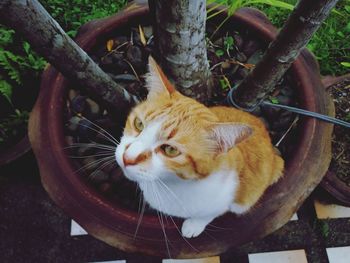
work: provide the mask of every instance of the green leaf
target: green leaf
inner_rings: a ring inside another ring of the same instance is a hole
[[[229,36],[224,39],[224,43],[225,49],[231,49],[233,48],[234,40],[232,36]]]
[[[226,90],[230,87],[229,86],[226,81],[225,79],[220,79],[219,81],[220,85],[223,90]]]
[[[274,104],[278,104],[279,102],[279,100],[275,97],[270,97],[270,101]]]
[[[350,12],[350,5],[345,5],[344,8],[349,14]]]
[[[220,49],[218,49],[218,51],[217,49],[215,53],[216,55],[216,56],[220,57],[224,55],[224,51]]]
[[[340,62],[341,65],[345,67],[350,68],[350,62]]]
[[[0,79],[0,94],[1,94],[8,100],[11,105],[12,103],[11,99],[12,93],[12,87],[7,81]]]

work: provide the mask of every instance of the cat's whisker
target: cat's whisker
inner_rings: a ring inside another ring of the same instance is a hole
[[[117,146],[119,143],[119,141],[115,139],[112,135],[108,136],[104,133],[98,130],[87,125],[81,124],[79,124],[80,126],[85,127],[91,130],[96,132],[96,133],[100,134],[108,141],[112,143]]]
[[[134,235],[134,239],[136,238],[138,231],[142,221],[143,217],[145,211],[146,203],[141,194],[140,193],[138,213],[140,214],[138,220],[136,228]],[[140,211],[140,205],[141,201],[142,203],[141,214]]]
[[[169,247],[170,241],[167,236],[165,229],[164,221],[163,220],[162,214],[161,212],[157,210],[157,213],[158,217],[164,237],[167,251],[168,253],[169,258],[171,258],[170,249]],[[161,200],[160,200],[156,190],[153,183],[151,181],[152,190],[154,191],[152,191],[155,198],[158,202],[159,207],[160,209],[158,210],[162,210],[161,207]]]
[[[63,147],[63,149],[81,148],[83,147],[94,148],[100,149],[115,150],[116,148],[115,146],[111,146],[103,144],[91,143],[75,143],[66,147]]]
[[[85,120],[94,126],[106,133],[107,135],[104,134],[95,129],[95,131],[99,132],[99,133],[105,137],[110,139],[111,142],[115,141],[117,146],[119,143],[119,141],[111,134],[106,130],[100,126],[95,123],[91,121],[85,117],[81,115],[77,115],[81,118]],[[91,127],[87,127],[87,128],[91,128],[92,129]]]
[[[96,168],[93,172],[88,175],[88,178],[92,180],[93,179],[95,174],[99,171],[101,171],[107,166],[113,163],[114,163],[114,159],[110,159],[112,160],[106,160],[105,163],[104,163],[100,166]]]
[[[216,226],[210,223],[206,226],[211,227],[215,229],[227,231],[228,230],[233,230],[233,228],[227,228]]]
[[[169,215],[170,218],[177,231],[185,242],[195,251],[198,252],[200,251],[194,247],[186,238],[184,238],[180,230],[177,226],[175,222],[172,217],[172,216]],[[166,188],[163,187],[165,186],[167,187],[165,183],[160,180],[160,178],[157,179],[159,179],[158,182],[163,183],[163,185],[161,184],[158,185],[164,190],[166,190]],[[164,196],[169,198],[169,197],[166,192]],[[170,192],[171,190],[168,187],[168,189]],[[169,199],[167,200],[171,201],[173,200]],[[174,196],[176,197],[175,193]]]
[[[101,157],[114,156],[114,153],[110,152],[105,152],[107,153],[101,153],[90,155],[78,156],[73,156],[75,155],[67,156],[73,159],[81,159],[93,157]]]
[[[189,211],[187,210],[186,209],[179,197],[159,178],[156,179],[158,179],[157,181],[172,195],[175,199],[175,201],[177,201],[179,205],[184,211],[187,214],[189,214]]]
[[[81,167],[77,170],[75,172],[77,173],[83,170],[88,169],[92,167],[101,163],[102,162],[107,161],[113,158],[114,161],[114,156],[108,156],[110,157],[105,157],[98,160],[95,160]]]

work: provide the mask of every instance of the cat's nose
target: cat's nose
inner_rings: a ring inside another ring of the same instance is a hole
[[[126,150],[123,155],[123,162],[125,166],[135,165],[145,161],[146,160],[150,157],[151,153],[152,152],[145,152],[141,153],[136,156],[129,156]]]
[[[125,151],[123,155],[123,161],[125,166],[138,164],[139,163],[143,162],[148,159],[151,155],[151,152],[147,151],[139,152],[138,153],[133,150],[133,147],[132,146],[130,150],[130,144],[125,147]]]

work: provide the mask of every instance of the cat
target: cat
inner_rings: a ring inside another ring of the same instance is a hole
[[[217,217],[227,212],[242,214],[250,210],[257,202],[268,186],[276,182],[283,174],[284,162],[272,145],[268,132],[260,119],[248,113],[232,108],[223,106],[207,107],[196,101],[179,93],[168,79],[154,59],[150,55],[149,62],[149,72],[146,76],[146,85],[149,91],[146,100],[135,106],[131,111],[127,119],[123,135],[115,153],[116,160],[127,178],[136,182],[139,186],[147,203],[153,208],[167,215],[185,218],[181,228],[182,235],[187,238],[195,237],[201,234],[209,223]]]

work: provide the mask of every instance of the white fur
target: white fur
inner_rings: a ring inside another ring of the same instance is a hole
[[[118,163],[128,178],[138,183],[145,199],[151,207],[168,215],[185,218],[182,228],[182,235],[188,238],[198,236],[213,219],[229,211],[240,212],[238,209],[232,209],[233,200],[239,183],[237,173],[234,171],[223,168],[220,172],[216,172],[201,180],[185,180],[180,178],[173,172],[168,170],[163,163],[161,153],[157,154],[153,151],[159,146],[159,135],[157,131],[161,124],[159,121],[158,123],[145,128],[139,136],[135,137],[124,135],[116,151],[116,158]],[[127,150],[127,154],[134,157],[141,153],[145,150],[152,151],[152,155],[151,160],[134,165],[128,166],[124,166],[122,157],[124,153],[126,145],[131,144]]]

